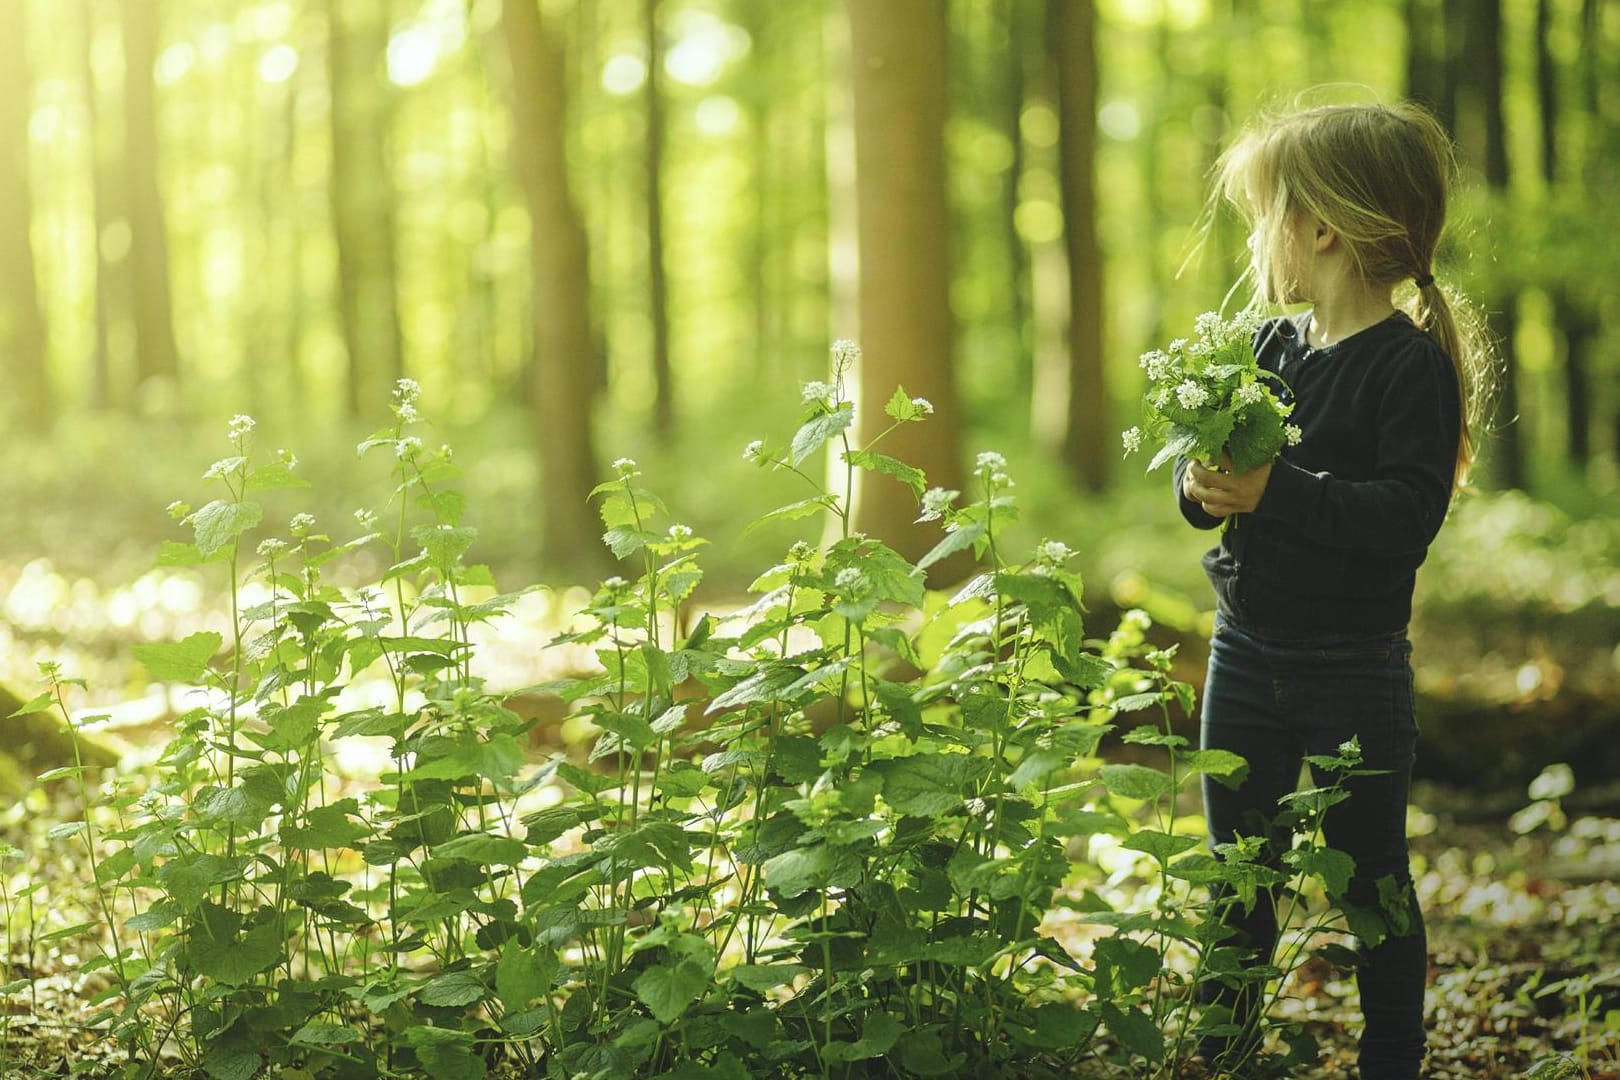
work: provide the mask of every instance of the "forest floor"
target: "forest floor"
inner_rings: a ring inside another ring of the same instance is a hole
[[[1611,917],[1620,907],[1620,819],[1593,815],[1566,820],[1557,806],[1526,836],[1504,820],[1468,820],[1473,798],[1432,785],[1421,789],[1410,817],[1419,891],[1426,911],[1431,961],[1428,1007],[1430,1054],[1426,1075],[1434,1080],[1523,1077],[1620,1079],[1620,926]],[[105,973],[84,974],[78,969],[104,946],[92,936],[75,933],[49,940],[51,929],[94,919],[95,900],[84,887],[89,871],[47,833],[76,807],[38,795],[4,816],[0,840],[18,851],[3,867],[11,924],[0,1003],[0,1079],[103,1075],[117,1056],[116,1048],[84,1025],[92,998],[107,988]],[[1352,978],[1309,962],[1296,973],[1278,1012],[1303,1022],[1324,1049],[1320,1066],[1294,1073],[1306,1080],[1353,1080],[1357,1005]],[[1556,1070],[1548,1058],[1568,1057]],[[17,896],[35,883],[34,896]]]

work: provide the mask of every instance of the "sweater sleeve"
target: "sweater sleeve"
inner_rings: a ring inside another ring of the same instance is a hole
[[[1460,421],[1460,399],[1452,364],[1442,351],[1426,340],[1402,350],[1383,366],[1383,386],[1375,409],[1376,464],[1371,478],[1363,481],[1344,480],[1327,472],[1312,472],[1281,458],[1274,465],[1256,514],[1288,521],[1310,539],[1329,547],[1390,552],[1423,549],[1435,537],[1446,516],[1451,494]]]
[[[1210,515],[1203,509],[1202,505],[1186,497],[1182,487],[1184,475],[1189,465],[1189,459],[1180,456],[1176,462],[1173,472],[1175,492],[1182,515],[1188,523],[1199,529],[1207,530],[1218,527],[1224,519]]]

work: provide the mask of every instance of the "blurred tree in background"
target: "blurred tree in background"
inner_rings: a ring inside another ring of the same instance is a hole
[[[1611,0],[845,0],[8,0],[0,19],[0,350],[12,423],[4,492],[63,504],[106,494],[94,517],[119,533],[166,501],[163,471],[203,460],[188,433],[249,411],[287,444],[341,445],[383,410],[392,379],[418,379],[436,416],[488,456],[507,561],[565,578],[594,568],[598,529],[584,498],[609,456],[629,454],[717,504],[750,478],[733,450],[793,409],[796,381],[827,376],[829,341],[852,336],[864,346],[861,398],[885,397],[896,382],[934,402],[938,415],[894,450],[954,487],[966,456],[988,441],[1051,473],[1053,491],[1077,498],[1141,486],[1112,457],[1140,387],[1135,356],[1220,304],[1244,257],[1239,229],[1218,215],[1197,258],[1186,260],[1213,155],[1249,114],[1321,82],[1352,98],[1411,96],[1432,106],[1457,135],[1466,184],[1442,275],[1484,301],[1503,361],[1490,483],[1576,500],[1613,493],[1620,445],[1613,197],[1620,146],[1620,5]],[[873,480],[863,526],[898,535],[914,515],[906,492]],[[43,523],[14,533],[12,558],[52,543]],[[108,455],[135,438],[148,469]]]

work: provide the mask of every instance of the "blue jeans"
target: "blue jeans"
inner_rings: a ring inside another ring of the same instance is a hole
[[[1379,907],[1379,878],[1403,898],[1407,910],[1393,920],[1407,932],[1393,932],[1364,952],[1357,976],[1365,1023],[1359,1047],[1362,1080],[1416,1080],[1425,1050],[1423,1010],[1427,968],[1426,936],[1411,882],[1405,823],[1416,740],[1410,646],[1403,631],[1380,638],[1345,641],[1272,641],[1220,619],[1213,638],[1202,711],[1201,745],[1236,752],[1250,764],[1247,777],[1236,791],[1205,775],[1202,789],[1212,844],[1233,842],[1235,835],[1273,837],[1273,861],[1289,843],[1265,824],[1278,814],[1280,798],[1296,789],[1304,755],[1331,755],[1352,736],[1359,738],[1364,768],[1383,771],[1343,781],[1350,798],[1327,809],[1323,842],[1353,858],[1355,871],[1345,901],[1358,907]],[[1223,921],[1236,932],[1233,943],[1254,949],[1255,963],[1268,963],[1278,936],[1275,898],[1263,889],[1251,911],[1236,903],[1222,904]],[[1239,1024],[1255,1024],[1255,992],[1209,985],[1205,1000],[1228,1007]],[[1218,1041],[1204,1048],[1208,1055],[1224,1048]],[[1332,784],[1333,777],[1317,774],[1318,785]]]

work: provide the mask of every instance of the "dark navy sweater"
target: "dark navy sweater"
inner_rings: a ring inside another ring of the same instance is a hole
[[[1300,443],[1282,450],[1256,511],[1239,516],[1203,560],[1223,617],[1260,636],[1288,640],[1373,636],[1403,630],[1410,619],[1415,574],[1446,515],[1451,495],[1462,410],[1453,362],[1434,340],[1401,312],[1321,350],[1307,345],[1308,314],[1266,322],[1255,339],[1259,365],[1282,376],[1295,407],[1288,421],[1303,429]],[[1220,521],[1180,494],[1185,458],[1175,468],[1175,484],[1183,516],[1198,529],[1214,529]]]

